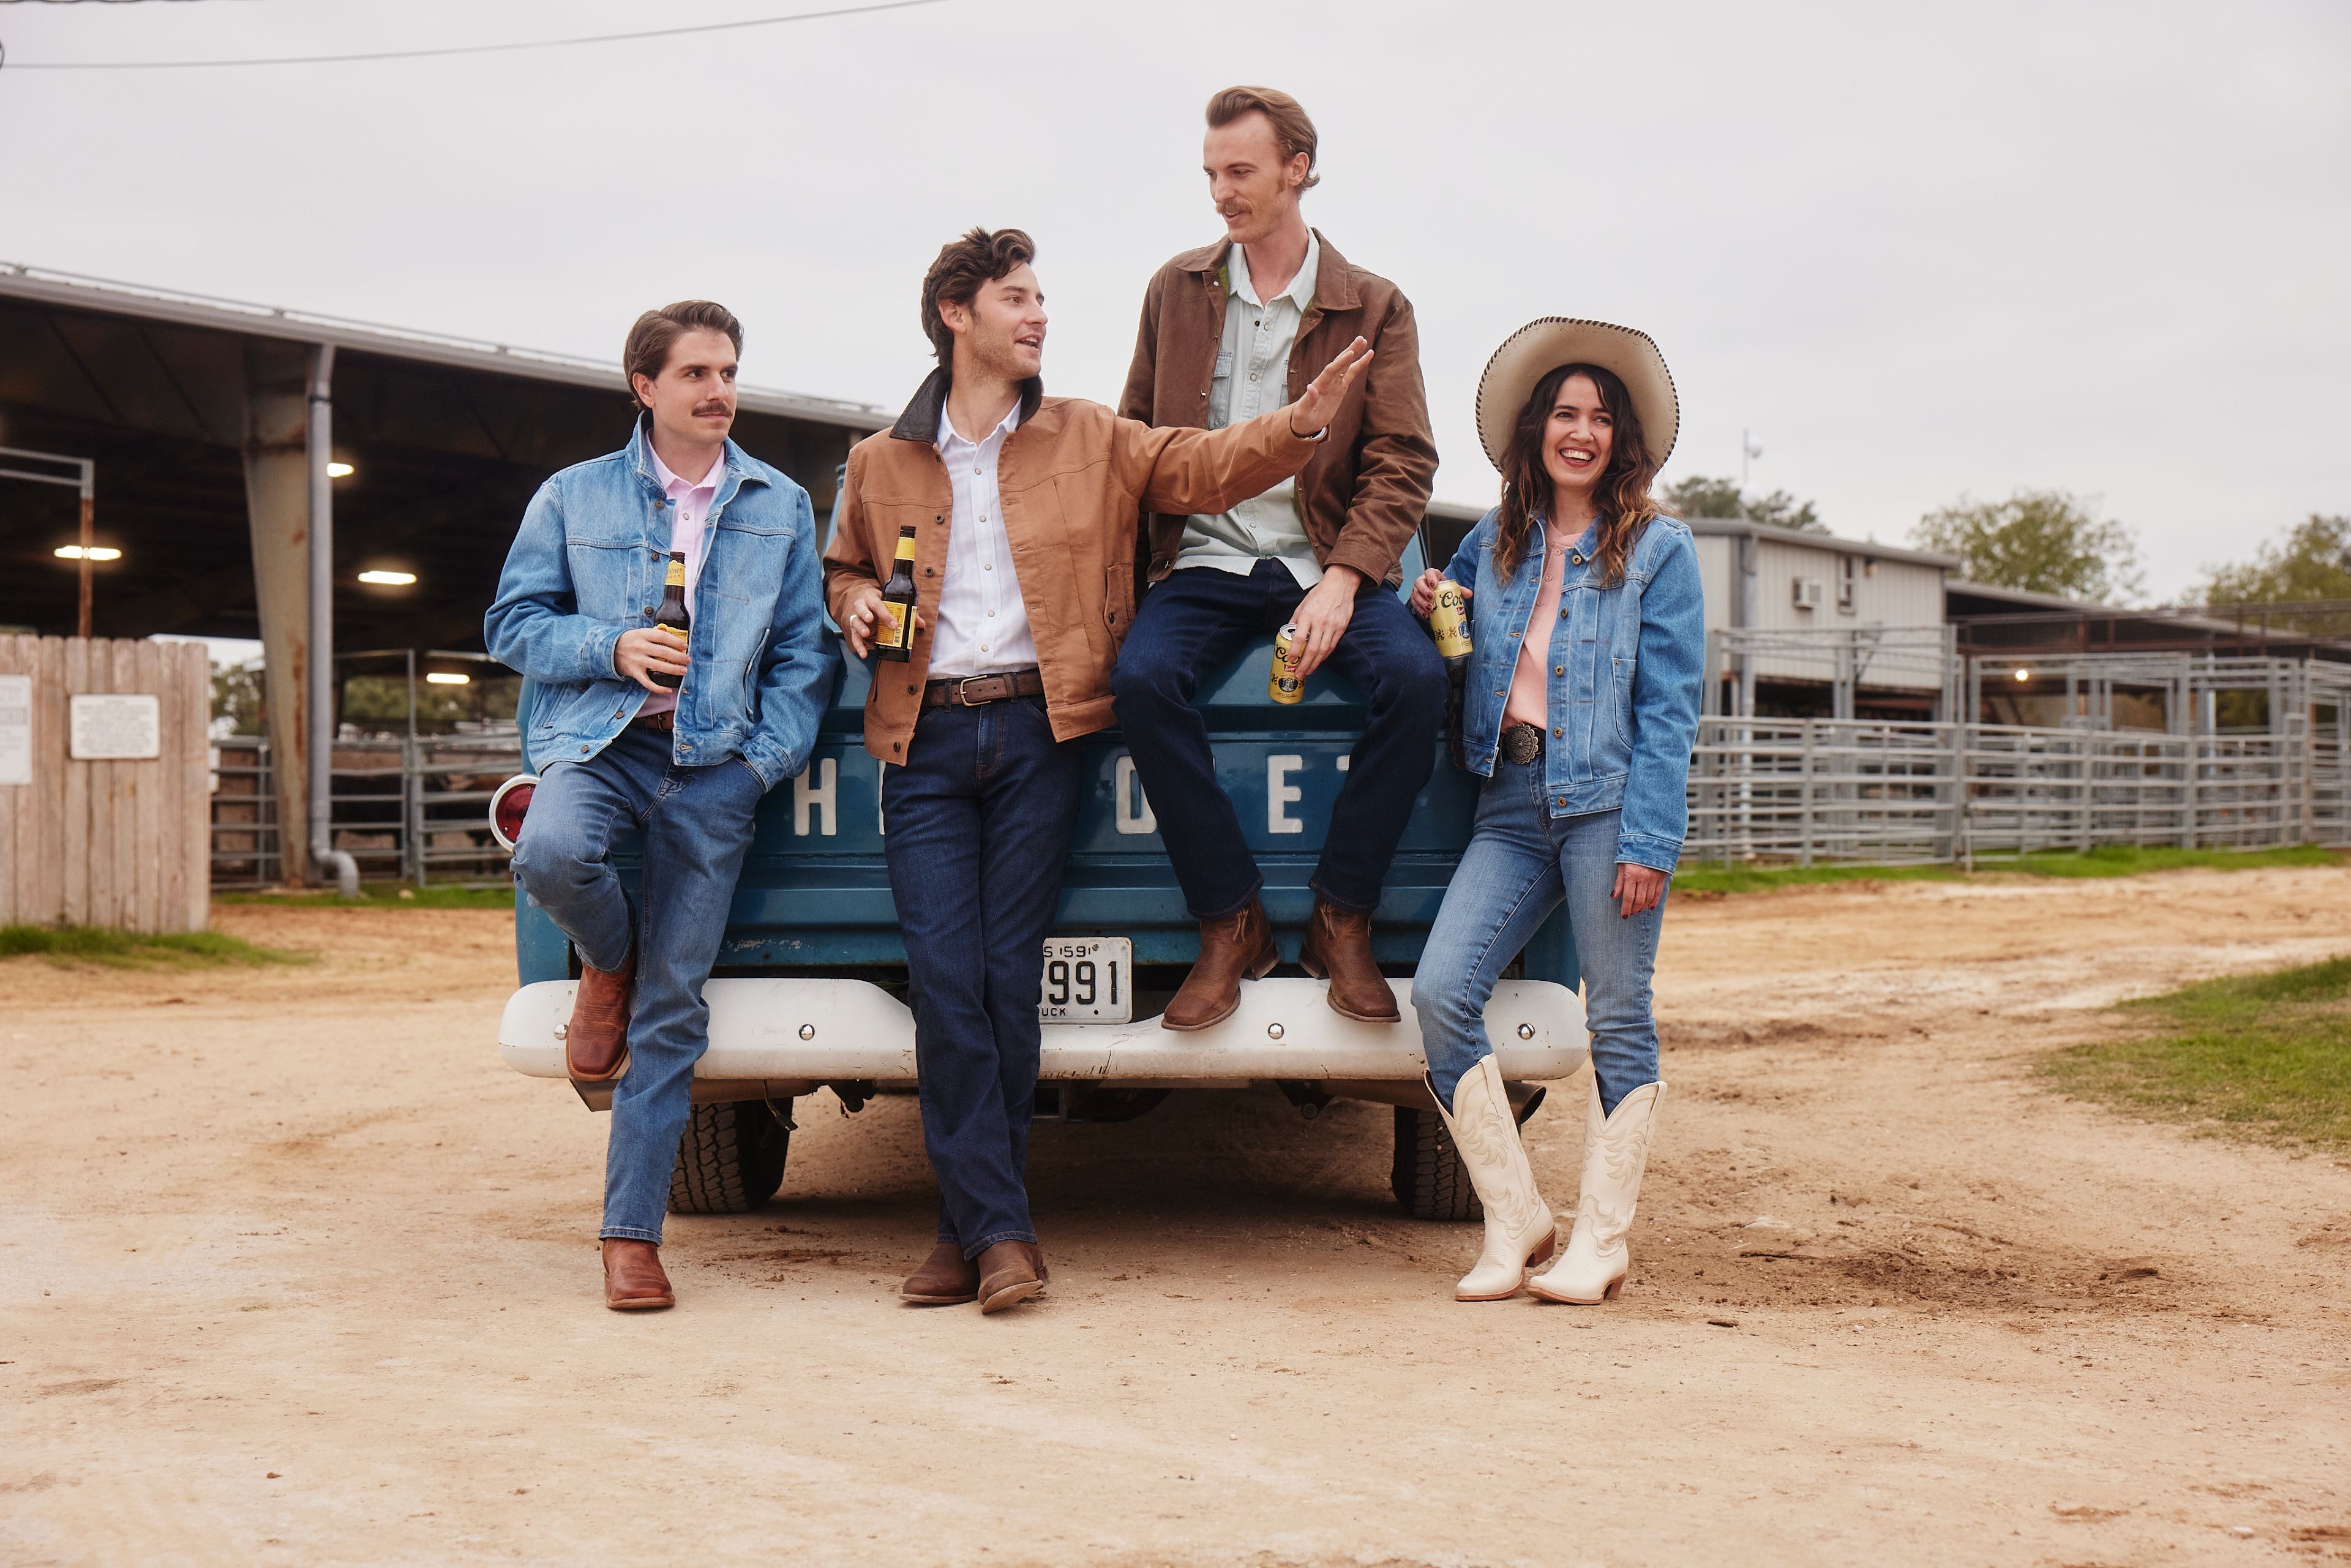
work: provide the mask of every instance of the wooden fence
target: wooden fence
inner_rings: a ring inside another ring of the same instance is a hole
[[[208,655],[204,644],[0,635],[0,925],[95,925],[143,932],[198,931],[206,925],[209,897]],[[152,703],[76,704],[73,698],[106,695],[153,697]]]

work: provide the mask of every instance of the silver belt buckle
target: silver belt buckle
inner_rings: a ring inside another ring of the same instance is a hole
[[[998,699],[988,698],[975,704],[967,689],[973,682],[996,679],[993,675],[959,678],[956,686],[956,704],[967,706],[985,706]]]
[[[1502,748],[1505,758],[1514,765],[1524,765],[1532,761],[1541,753],[1541,736],[1540,730],[1530,725],[1516,725],[1504,733]]]

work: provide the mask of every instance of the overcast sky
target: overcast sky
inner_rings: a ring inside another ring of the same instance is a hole
[[[638,309],[687,295],[720,298],[747,320],[746,381],[898,407],[927,367],[915,307],[921,273],[941,241],[972,223],[1029,228],[1050,298],[1049,388],[1110,402],[1123,380],[1144,280],[1163,259],[1219,234],[1198,170],[1202,103],[1218,86],[1263,81],[1300,96],[1322,128],[1323,178],[1308,216],[1348,258],[1397,280],[1417,307],[1444,499],[1490,504],[1495,486],[1469,417],[1479,370],[1503,336],[1538,314],[1598,316],[1649,330],[1675,371],[1685,422],[1667,476],[1737,474],[1742,428],[1763,447],[1751,484],[1813,499],[1834,531],[1896,542],[1934,505],[2052,486],[2093,495],[2138,532],[2158,598],[2314,512],[2351,508],[2351,5],[2308,3],[1427,5],[1259,1],[1239,10],[1059,0],[971,0],[715,35],[456,58],[184,71],[35,72],[17,64],[322,53],[541,38],[780,15],[820,0],[200,0],[188,4],[0,5],[0,259],[610,358]]]

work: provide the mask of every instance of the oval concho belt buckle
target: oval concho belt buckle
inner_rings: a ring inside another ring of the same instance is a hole
[[[1525,765],[1534,760],[1542,752],[1542,732],[1539,727],[1522,724],[1510,727],[1501,736],[1501,751],[1506,760],[1516,765]]]

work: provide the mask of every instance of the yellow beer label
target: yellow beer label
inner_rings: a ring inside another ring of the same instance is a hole
[[[877,616],[872,640],[879,645],[901,648],[908,645],[908,632],[913,617],[913,606],[885,601],[881,616]]]
[[[894,559],[910,562],[915,559],[915,538],[911,533],[902,534],[897,542]]]
[[[664,585],[668,587],[684,588],[685,581],[684,561],[673,558],[668,563]]]
[[[1302,678],[1298,672],[1300,658],[1294,644],[1294,627],[1284,626],[1277,635],[1273,649],[1269,679],[1269,696],[1271,701],[1287,706],[1298,704],[1302,699]]]
[[[1447,581],[1437,591],[1429,620],[1430,630],[1440,655],[1447,659],[1462,657],[1472,651],[1461,592],[1458,587]]]
[[[682,643],[689,642],[688,633],[684,629],[664,622],[656,622],[654,629]]]

